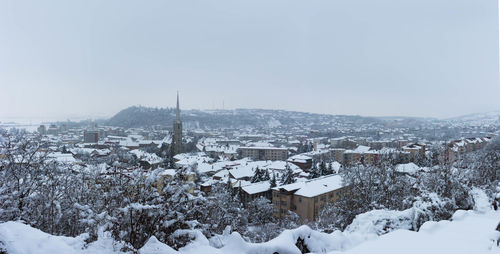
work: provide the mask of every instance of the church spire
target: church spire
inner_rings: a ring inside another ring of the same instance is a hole
[[[179,95],[178,90],[177,93],[176,114],[176,118],[173,123],[173,132],[172,143],[173,155],[177,154],[182,153],[183,149],[182,140],[182,122],[180,116]]]
[[[179,99],[179,93],[177,90],[177,97],[176,112],[176,121],[180,121],[180,114]]]

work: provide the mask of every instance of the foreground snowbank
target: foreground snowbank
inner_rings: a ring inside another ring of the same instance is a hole
[[[92,253],[99,254],[120,253],[121,246],[113,240],[109,232],[100,232],[98,240],[87,245],[85,243],[86,234],[76,237],[54,236],[43,232],[20,222],[9,221],[0,224],[0,250],[10,254],[38,253],[43,254],[57,253],[74,254]]]
[[[328,234],[315,231],[305,225],[293,230],[286,230],[274,239],[264,243],[248,243],[236,232],[230,233],[227,229],[224,234],[208,239],[198,231],[179,232],[190,234],[194,240],[189,244],[177,251],[159,241],[155,237],[151,237],[139,251],[142,254],[159,253],[200,253],[207,254],[216,253],[220,254],[255,253],[300,253],[305,250],[314,253],[348,254],[367,253],[452,253],[456,254],[483,253],[500,253],[500,249],[496,244],[495,240],[500,238],[500,232],[494,230],[500,220],[500,211],[492,211],[488,197],[482,190],[476,189],[472,191],[475,202],[474,211],[466,211],[460,210],[455,213],[450,221],[428,221],[421,226],[419,232],[410,231],[416,212],[414,208],[403,211],[374,210],[357,216],[351,225],[343,232],[338,231]],[[35,253],[75,253],[79,254],[90,253],[121,253],[122,245],[114,241],[108,232],[99,232],[98,240],[87,245],[85,243],[86,234],[76,237],[53,236],[19,222],[11,222],[0,223],[0,251],[14,254]],[[297,247],[298,238],[301,243]]]
[[[217,253],[301,253],[296,244],[298,238],[302,238],[309,251],[316,253],[347,254],[370,253],[382,253],[386,254],[397,253],[448,253],[461,254],[500,253],[500,249],[493,240],[500,235],[494,230],[500,219],[500,212],[491,210],[485,211],[464,211],[460,210],[455,213],[451,221],[429,222],[424,223],[419,232],[400,229],[378,237],[360,237],[364,234],[373,235],[369,232],[335,232],[331,234],[320,233],[305,226],[292,230],[285,231],[276,238],[266,243],[248,243],[236,232],[221,237],[223,248],[216,248],[211,246],[206,238],[200,234],[194,242],[183,248],[178,252],[153,237],[140,249],[140,253],[202,253],[206,254]],[[120,253],[120,246],[113,242],[109,236],[102,234],[99,240],[87,246],[84,243],[84,235],[76,238],[49,235],[20,222],[7,222],[0,224],[0,249],[13,254],[20,253]]]
[[[499,235],[494,229],[500,220],[500,213],[491,211],[485,212],[467,211],[459,210],[453,216],[452,221],[445,220],[438,222],[431,221],[424,223],[418,232],[406,230],[397,230],[381,236],[375,240],[366,242],[349,250],[344,252],[334,251],[330,252],[331,254],[340,253],[350,254],[367,253],[382,253],[386,254],[397,253],[417,254],[426,253],[449,253],[460,254],[500,253],[500,248],[497,247],[494,241]]]

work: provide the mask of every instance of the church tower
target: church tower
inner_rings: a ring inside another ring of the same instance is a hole
[[[179,98],[179,94],[177,91],[177,96],[176,115],[176,119],[174,120],[173,127],[172,146],[174,156],[175,155],[183,152],[182,139],[182,122],[180,116]]]

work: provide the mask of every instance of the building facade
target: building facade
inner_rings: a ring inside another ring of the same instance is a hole
[[[347,187],[343,186],[340,175],[330,175],[303,182],[299,182],[272,188],[272,201],[274,209],[274,216],[278,218],[282,218],[288,215],[288,212],[291,211],[299,215],[304,222],[316,221],[322,209],[329,203],[334,203],[343,195],[348,195],[347,191]]]
[[[237,151],[240,158],[250,158],[254,160],[279,160],[286,161],[288,158],[288,151],[286,148],[266,147],[240,147]]]
[[[44,125],[40,125],[37,129],[38,133],[41,135],[45,135],[47,131],[46,126]]]
[[[98,131],[84,131],[84,143],[97,143],[99,135],[98,136]]]

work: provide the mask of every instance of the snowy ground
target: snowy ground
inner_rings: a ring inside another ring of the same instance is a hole
[[[399,229],[378,237],[379,226],[373,222],[378,218],[396,218],[405,212],[376,210],[362,215],[344,232],[337,231],[331,234],[321,233],[304,226],[291,230],[285,231],[276,238],[268,242],[256,244],[245,242],[238,233],[225,234],[209,241],[199,232],[194,232],[196,239],[178,252],[153,237],[140,249],[140,253],[201,253],[205,254],[218,253],[227,254],[248,253],[301,253],[295,244],[298,237],[302,238],[309,249],[313,253],[345,254],[378,253],[390,254],[403,253],[409,254],[436,253],[470,254],[493,253],[500,254],[500,249],[494,240],[500,238],[500,232],[494,230],[500,220],[500,211],[493,211],[489,206],[488,199],[483,191],[476,190],[475,196],[476,204],[474,211],[466,211],[460,210],[455,213],[450,221],[430,222],[424,223],[418,232]],[[6,222],[0,224],[0,249],[12,254],[37,253],[45,254],[60,253],[100,253],[104,254],[113,253],[120,253],[120,245],[112,240],[108,232],[100,232],[99,240],[88,245],[84,244],[85,235],[73,238],[71,237],[53,236],[19,222]],[[408,228],[403,223],[397,228]],[[223,246],[218,249],[212,246]],[[375,218],[370,221],[369,217]]]
[[[474,211],[457,211],[454,215],[452,221],[426,222],[421,228],[419,232],[404,230],[397,230],[381,236],[374,240],[365,242],[353,248],[343,252],[339,251],[332,251],[331,254],[338,253],[354,254],[363,253],[382,253],[386,254],[397,253],[415,254],[430,253],[478,254],[483,253],[500,253],[500,250],[492,240],[498,234],[494,231],[494,227],[500,222],[500,213],[491,211],[482,214]]]

